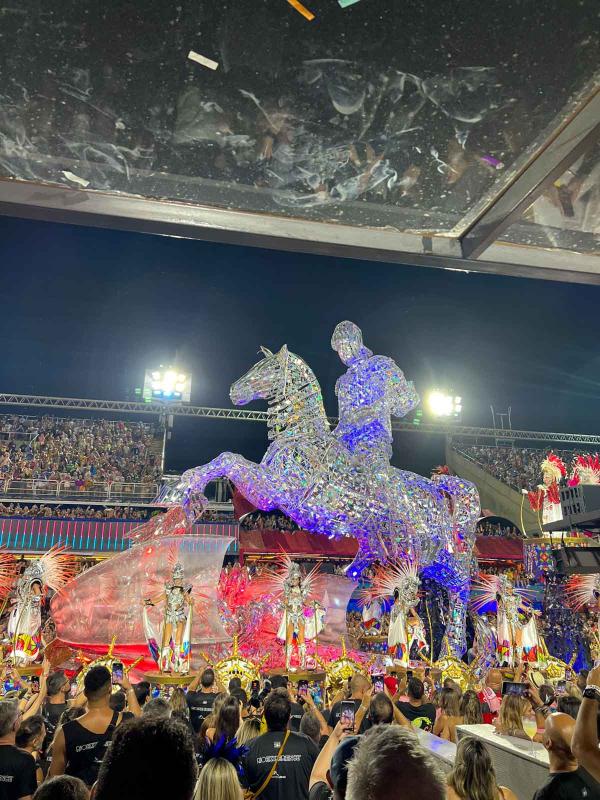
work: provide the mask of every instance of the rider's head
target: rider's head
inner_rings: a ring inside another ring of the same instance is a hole
[[[333,333],[331,343],[332,347],[338,354],[342,362],[347,365],[352,363],[357,360],[361,360],[372,355],[371,351],[363,345],[362,333],[359,327],[351,321],[343,321],[338,324]]]

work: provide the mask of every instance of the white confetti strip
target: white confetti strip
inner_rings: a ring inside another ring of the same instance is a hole
[[[192,50],[190,50],[188,54],[188,59],[195,61],[200,64],[210,69],[215,70],[219,67],[218,63]]]
[[[69,171],[63,171],[63,175],[69,180],[80,185],[84,188],[88,186],[90,182],[88,180],[84,179],[77,175]]]

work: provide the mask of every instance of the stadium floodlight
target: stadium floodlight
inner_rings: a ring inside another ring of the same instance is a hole
[[[146,402],[161,400],[167,402],[190,402],[191,396],[191,375],[182,371],[176,367],[160,365],[158,369],[146,369],[143,396]]]
[[[427,398],[427,402],[428,408],[432,415],[438,417],[457,418],[461,415],[462,409],[462,397],[453,395],[446,391],[435,390],[430,392]]]

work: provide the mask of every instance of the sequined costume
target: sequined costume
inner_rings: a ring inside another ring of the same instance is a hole
[[[279,559],[279,569],[268,571],[261,580],[267,592],[281,598],[282,614],[276,637],[285,643],[285,667],[290,670],[294,643],[298,646],[299,661],[301,668],[306,668],[306,642],[315,640],[323,628],[326,609],[316,602],[314,580],[318,572],[318,566],[303,576],[299,565],[291,560],[289,556],[284,555]]]
[[[480,610],[490,603],[496,605],[497,612],[496,621],[496,651],[498,663],[514,666],[523,659],[535,665],[541,655],[534,612],[528,597],[529,590],[515,588],[506,576],[488,575],[483,574],[473,583],[474,591],[473,609]]]
[[[187,673],[189,671],[191,652],[191,629],[193,600],[191,598],[191,586],[184,584],[184,569],[182,563],[175,563],[171,580],[165,584],[163,592],[159,597],[146,600],[143,613],[144,627],[149,648],[161,672]],[[152,606],[164,601],[163,620],[157,637],[148,614],[148,607]]]
[[[377,569],[371,586],[360,592],[361,601],[366,605],[393,595],[393,603],[390,613],[390,622],[388,632],[388,655],[395,655],[397,660],[404,666],[408,665],[412,646],[416,641],[418,650],[429,650],[425,635],[424,627],[416,611],[419,601],[420,581],[418,575],[418,564],[414,561],[406,560],[394,564],[386,565]]]
[[[181,622],[185,622],[187,618],[187,604],[185,598],[185,591],[183,586],[167,585],[165,588],[166,601],[165,602],[165,621],[175,626]]]
[[[17,581],[15,603],[9,618],[7,631],[12,643],[12,655],[16,666],[26,665],[34,661],[40,656],[42,646],[41,629],[42,621],[41,608],[47,588],[58,591],[74,576],[76,569],[73,557],[65,553],[64,548],[54,547],[43,556],[29,563]]]

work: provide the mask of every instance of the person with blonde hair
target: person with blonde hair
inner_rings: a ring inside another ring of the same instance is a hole
[[[192,800],[243,800],[243,793],[235,767],[229,760],[220,757],[210,759],[201,770]]]
[[[498,716],[494,723],[496,728],[496,732],[500,734],[529,740],[523,725],[523,714],[526,708],[523,698],[515,694],[508,694],[503,697]]]
[[[238,745],[247,745],[260,735],[261,725],[261,721],[259,717],[253,716],[254,717],[249,717],[243,720],[236,734],[236,740]]]
[[[433,730],[433,734],[453,743],[457,743],[456,726],[463,724],[463,717],[461,713],[460,706],[461,696],[459,692],[452,688],[445,688],[441,690],[440,704],[441,714],[435,722]]]
[[[458,744],[453,769],[447,777],[447,800],[517,800],[511,789],[498,786],[491,758],[485,744],[479,740],[469,737],[464,737]]]

